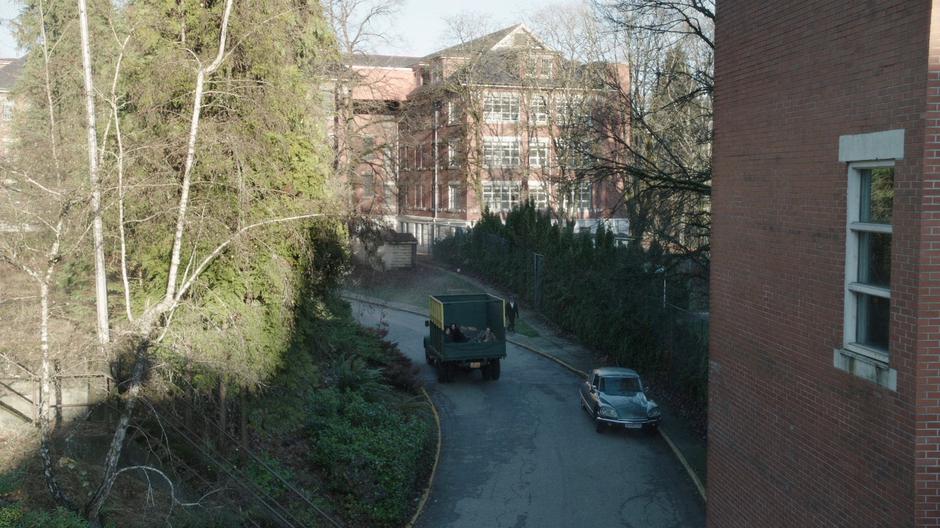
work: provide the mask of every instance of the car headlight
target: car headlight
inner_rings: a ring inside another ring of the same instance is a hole
[[[662,414],[658,406],[653,406],[648,409],[648,417],[658,417]]]
[[[607,406],[601,406],[599,410],[599,416],[607,418],[617,418],[617,413],[615,409],[611,407]]]

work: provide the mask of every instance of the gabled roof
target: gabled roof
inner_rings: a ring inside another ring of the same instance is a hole
[[[513,41],[516,35],[523,35],[531,42],[542,48],[549,48],[523,24],[516,24],[511,26],[466,42],[455,45],[433,53],[423,58],[422,62],[443,56],[463,56],[484,53],[499,48],[506,48],[515,46]]]
[[[0,58],[0,92],[7,92],[11,91],[21,74],[25,62],[25,58]]]
[[[381,67],[402,68],[408,68],[422,59],[419,57],[388,55],[368,54],[354,54],[345,56],[346,62],[349,66]]]

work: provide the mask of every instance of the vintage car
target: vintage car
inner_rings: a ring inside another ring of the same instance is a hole
[[[615,367],[606,367],[593,370],[586,381],[580,385],[580,404],[595,420],[597,432],[601,432],[609,426],[629,429],[643,429],[654,433],[662,418],[660,410],[655,402],[647,398],[643,384],[638,374],[630,369]]]

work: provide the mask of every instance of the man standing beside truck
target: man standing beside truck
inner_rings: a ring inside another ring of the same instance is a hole
[[[515,296],[513,295],[506,304],[506,308],[507,330],[511,332],[515,332],[515,321],[518,316],[518,305],[516,301]]]

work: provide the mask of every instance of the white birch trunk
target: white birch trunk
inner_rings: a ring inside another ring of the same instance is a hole
[[[84,91],[86,107],[86,129],[89,165],[89,178],[91,190],[91,207],[93,219],[93,230],[95,274],[96,326],[100,352],[105,353],[110,340],[106,273],[104,253],[104,239],[101,206],[101,193],[98,166],[98,153],[94,93],[86,0],[78,0],[84,79]]]

